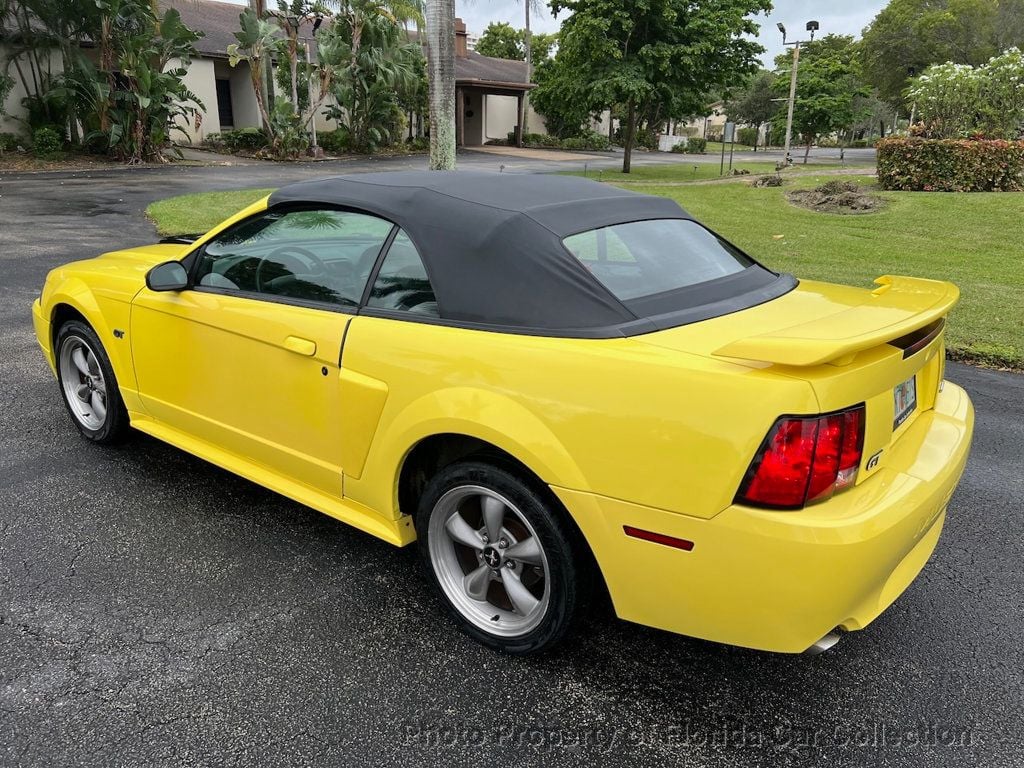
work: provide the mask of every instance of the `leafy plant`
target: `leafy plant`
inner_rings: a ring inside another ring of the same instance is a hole
[[[1024,130],[1024,55],[1018,48],[1013,48],[977,67],[949,62],[928,67],[912,84],[907,96],[914,101],[920,112],[923,127],[920,133],[930,138],[963,138],[977,132],[991,138],[1017,139]]]
[[[327,108],[324,113],[345,129],[349,147],[356,151],[369,151],[399,141],[404,127],[405,109],[398,95],[404,93],[409,96],[408,104],[422,98],[426,90],[422,84],[423,68],[420,47],[404,39],[399,24],[371,3],[351,5],[349,12],[336,17],[328,34],[321,40],[321,46],[328,45],[333,59],[339,63],[329,84],[337,103]]]
[[[16,150],[20,146],[23,144],[18,135],[10,132],[0,132],[0,153]]]
[[[40,127],[34,131],[33,135],[32,150],[33,154],[37,157],[45,159],[55,157],[63,150],[64,142],[64,137],[58,130],[52,127]]]
[[[752,127],[745,127],[737,129],[737,143],[746,146],[756,147],[758,142],[759,134],[759,129]]]
[[[349,133],[347,128],[340,128],[334,131],[318,133],[318,143],[326,152],[334,154],[340,154],[349,150]]]
[[[726,102],[725,109],[731,120],[752,125],[753,129],[740,129],[740,143],[757,148],[760,129],[778,113],[780,102],[776,101],[775,83],[776,77],[772,72],[762,71],[753,76],[735,96]],[[744,134],[744,130],[754,131]],[[752,139],[748,141],[743,138]]]
[[[689,137],[685,146],[685,151],[690,154],[702,154],[706,153],[707,141],[704,137]]]
[[[267,146],[268,140],[265,132],[261,129],[253,127],[246,127],[207,135],[206,143],[215,148],[224,148],[231,152],[246,151],[257,151]]]
[[[561,141],[561,145],[564,149],[577,150],[606,151],[611,149],[611,141],[604,135],[591,130],[586,130],[578,135],[566,138]]]

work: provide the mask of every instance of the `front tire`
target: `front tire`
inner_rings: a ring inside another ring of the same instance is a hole
[[[570,530],[543,491],[503,468],[480,462],[459,462],[442,469],[430,480],[419,502],[416,519],[421,555],[428,576],[462,630],[484,645],[511,654],[527,654],[550,648],[566,635],[578,612],[582,585],[579,558],[574,552]]]
[[[128,428],[129,419],[107,354],[94,330],[80,321],[68,321],[59,328],[55,341],[58,380],[65,405],[77,429],[88,440],[101,444],[112,443],[122,439]]]

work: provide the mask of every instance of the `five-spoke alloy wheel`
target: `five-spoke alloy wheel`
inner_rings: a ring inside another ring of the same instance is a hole
[[[425,488],[416,519],[428,571],[452,612],[470,635],[494,648],[512,653],[531,653],[556,642],[570,626],[578,604],[578,564],[565,523],[539,488],[502,468],[485,463],[469,462],[445,466]]]
[[[128,419],[108,357],[96,334],[89,326],[77,321],[69,321],[59,328],[55,342],[57,374],[66,407],[79,431],[90,440],[103,443],[114,441],[122,435],[127,427]]]

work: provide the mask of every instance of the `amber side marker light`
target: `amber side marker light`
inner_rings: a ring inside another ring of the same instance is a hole
[[[631,526],[623,526],[623,530],[627,536],[687,551],[691,551],[694,547],[694,542],[687,540],[674,537],[659,533],[636,528]]]

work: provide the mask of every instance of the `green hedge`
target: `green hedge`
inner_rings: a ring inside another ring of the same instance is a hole
[[[690,154],[703,154],[706,152],[707,144],[707,139],[700,137],[690,137],[687,142],[685,151]]]
[[[949,139],[893,138],[879,141],[877,145],[877,167],[880,186],[884,189],[910,191],[950,191],[965,192],[988,191],[1024,191],[1024,141]]]
[[[611,143],[607,137],[594,131],[585,130],[579,134],[562,139],[555,136],[546,134],[530,133],[525,134],[523,138],[523,147],[538,148],[547,148],[573,150],[583,150],[606,151],[611,148]],[[509,132],[507,136],[507,145],[515,147],[515,132]]]
[[[757,128],[749,127],[745,127],[737,129],[737,143],[746,146],[755,146],[758,144],[759,132]]]
[[[247,128],[237,129],[207,135],[205,142],[209,147],[216,149],[226,149],[231,152],[259,150],[268,144],[267,136],[260,128],[251,127]]]

